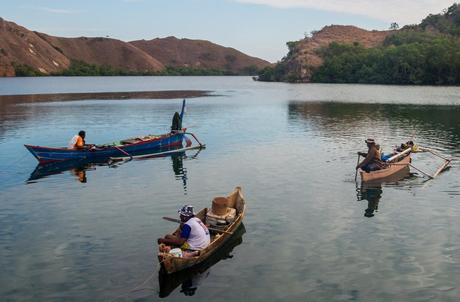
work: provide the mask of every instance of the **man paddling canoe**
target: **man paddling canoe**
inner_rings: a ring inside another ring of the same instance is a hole
[[[360,155],[366,158],[360,163],[356,166],[356,170],[360,168],[365,171],[368,172],[372,171],[379,170],[385,167],[385,163],[381,160],[381,156],[374,139],[370,138],[369,138],[365,140],[365,144],[366,142],[368,149],[368,153],[358,152],[359,156]]]

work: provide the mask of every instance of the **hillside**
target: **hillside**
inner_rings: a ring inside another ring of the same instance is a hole
[[[6,21],[0,17],[0,76],[15,76],[15,68],[14,64],[18,64],[30,66],[40,73],[47,74],[65,69],[70,65],[70,60],[35,33],[27,29],[12,22]]]
[[[169,37],[165,38],[158,38],[150,40],[141,40],[129,42],[133,45],[144,51],[157,59],[166,66],[175,67],[185,67],[211,69],[221,69],[233,73],[246,73],[249,71],[263,68],[270,65],[270,63],[261,59],[249,56],[235,49],[221,46],[204,40],[178,39],[174,37]]]
[[[260,69],[271,64],[266,61],[248,56],[232,48],[228,48],[203,40],[177,39],[173,37],[159,39],[134,41],[130,43],[115,39],[98,37],[90,38],[86,37],[70,38],[57,37],[29,30],[12,22],[7,21],[0,18],[0,76],[70,75],[175,75],[237,74],[254,74]]]
[[[279,81],[302,82],[309,82],[315,70],[323,64],[323,57],[320,50],[328,46],[332,43],[349,44],[359,44],[366,48],[370,48],[382,45],[385,39],[392,31],[369,31],[353,26],[330,25],[325,27],[319,31],[313,32],[311,37],[307,37],[301,40],[287,43],[289,50],[287,55],[275,68],[272,80]],[[262,80],[265,79],[261,75]]]
[[[68,58],[72,60],[82,61],[89,64],[102,65],[107,65],[117,69],[126,70],[136,72],[153,72],[162,70],[165,67],[156,59],[130,44],[119,40],[99,37],[95,38],[82,37],[76,38],[69,38],[55,37],[40,33],[37,33],[42,39],[64,54]]]
[[[420,24],[406,26],[400,30],[384,31],[368,31],[351,26],[328,26],[306,38],[299,41],[287,43],[289,50],[288,54],[272,68],[265,68],[259,75],[259,80],[266,81],[307,82],[394,84],[445,85],[460,85],[460,28],[460,8],[459,4],[454,4],[440,14],[427,16]]]

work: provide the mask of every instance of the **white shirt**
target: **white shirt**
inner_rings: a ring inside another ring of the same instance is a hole
[[[68,149],[74,149],[75,145],[77,142],[79,135],[75,135],[69,142],[68,145]]]
[[[205,248],[209,245],[210,241],[210,234],[207,228],[200,219],[196,217],[192,217],[184,224],[190,226],[191,230],[188,239],[186,241],[192,250],[200,250]]]

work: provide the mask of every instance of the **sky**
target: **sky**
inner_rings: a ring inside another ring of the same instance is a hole
[[[233,47],[249,55],[258,57],[273,62],[279,61],[287,52],[286,42],[298,40],[313,31],[332,24],[353,25],[370,30],[386,30],[392,22],[402,25],[418,23],[430,13],[437,14],[457,1],[449,0],[269,0],[42,0],[38,1],[28,0],[0,0],[0,17],[12,21],[29,29],[57,36],[68,37],[89,36],[107,36],[125,41],[130,41],[142,39],[148,40],[160,37],[174,36],[178,38],[203,39],[228,47]]]

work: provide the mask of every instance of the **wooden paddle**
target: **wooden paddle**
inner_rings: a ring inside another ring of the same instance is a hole
[[[229,234],[231,235],[234,233],[226,231],[211,227],[207,227],[209,230],[221,233]],[[161,217],[164,219],[168,221],[179,223],[184,223],[179,219],[167,217]]]
[[[355,183],[357,180],[358,168],[357,170],[356,168],[355,177]],[[360,155],[358,152],[357,166],[359,163]]]

